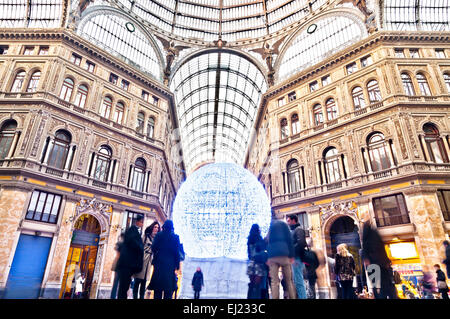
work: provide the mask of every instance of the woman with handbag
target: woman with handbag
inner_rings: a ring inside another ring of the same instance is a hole
[[[248,251],[248,257],[249,259],[247,269],[247,274],[250,280],[248,293],[247,295],[248,299],[263,299],[263,292],[266,288],[266,284],[267,280],[266,278],[268,273],[266,264],[267,258],[266,243],[262,238],[260,230],[259,225],[253,224],[251,228],[247,243]]]
[[[436,271],[437,276],[436,281],[437,279],[437,287],[440,294],[441,292],[442,299],[449,299],[448,293],[449,291],[449,287],[447,286],[445,273],[440,269],[440,265],[436,264],[435,263],[434,267]]]
[[[352,255],[348,252],[346,244],[341,244],[337,246],[337,253],[335,258],[335,262],[334,273],[337,275],[339,283],[342,288],[342,299],[354,299],[353,279],[355,275],[355,263]]]

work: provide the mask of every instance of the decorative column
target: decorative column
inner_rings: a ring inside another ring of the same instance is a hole
[[[51,138],[50,139],[46,152],[43,164],[48,165],[49,156],[54,145],[54,140],[55,139]]]
[[[392,148],[388,139],[387,144],[385,141],[386,145],[387,149],[388,147],[388,155],[390,160],[391,166],[390,164],[390,168],[394,168],[395,166],[394,156]]]
[[[429,162],[431,161],[431,157],[428,150],[425,140],[425,138],[423,134],[419,134],[419,139],[425,154],[425,161]]]
[[[448,141],[446,136],[445,135],[441,135],[440,137],[443,141],[443,143],[447,153],[447,158],[449,158],[450,156],[450,149]]]
[[[20,132],[16,131],[14,135],[13,141],[12,141],[10,149],[8,153],[8,154],[5,159],[10,159],[13,155],[13,153],[16,147],[18,139]]]
[[[373,173],[371,165],[369,156],[369,152],[368,147],[363,147],[363,159],[365,162],[367,167],[368,173],[368,174],[372,174]]]

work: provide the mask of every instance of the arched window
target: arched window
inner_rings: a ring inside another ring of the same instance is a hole
[[[40,79],[41,73],[40,71],[37,71],[33,73],[28,84],[27,91],[28,92],[35,92],[37,89],[38,84]]]
[[[66,78],[63,83],[60,94],[60,98],[68,102],[70,102],[70,101],[74,86],[74,81],[70,78]]]
[[[412,96],[416,95],[412,81],[410,76],[406,73],[402,73],[401,76],[403,85],[406,95]]]
[[[14,138],[16,131],[17,126],[17,122],[13,120],[10,120],[3,124],[1,128],[0,133],[0,159],[5,159],[8,155],[10,152],[14,139]]]
[[[153,117],[149,117],[147,125],[147,135],[149,138],[153,138],[154,134],[155,123],[155,119]]]
[[[378,102],[382,100],[381,93],[379,88],[378,83],[376,80],[372,80],[368,82],[367,87],[369,98],[370,103],[374,103]]]
[[[64,169],[68,157],[71,140],[71,136],[70,133],[64,130],[58,130],[55,135],[54,142],[49,154],[48,162],[48,166],[54,167],[60,169]]]
[[[79,107],[82,108],[84,108],[86,103],[88,93],[88,89],[86,85],[79,85],[74,104]]]
[[[146,163],[144,159],[142,158],[138,158],[135,162],[135,166],[132,166],[131,187],[134,190],[140,192],[144,192],[145,173],[146,169]]]
[[[139,112],[137,116],[137,124],[136,131],[139,133],[143,134],[144,127],[145,117],[144,113],[140,112]]]
[[[436,126],[430,123],[428,123],[423,126],[423,130],[425,134],[425,142],[428,152],[430,156],[430,160],[435,163],[448,163],[448,157],[441,137],[440,136],[439,131]]]
[[[292,135],[296,135],[296,134],[300,133],[300,125],[299,118],[297,113],[296,113],[292,115],[291,120],[292,131]]]
[[[300,191],[301,187],[300,180],[300,168],[297,160],[293,159],[288,162],[287,167],[288,188],[289,193],[295,193],[299,191]]]
[[[370,162],[371,167],[373,172],[376,172],[382,170],[388,169],[391,167],[391,163],[390,159],[388,155],[388,146],[386,142],[383,134],[379,133],[374,133],[368,137],[368,147]]]
[[[444,79],[447,89],[448,93],[450,93],[450,74],[446,73],[444,73]]]
[[[326,101],[326,104],[327,118],[329,121],[337,118],[337,107],[334,99],[332,98],[331,98]]]
[[[316,104],[313,108],[314,123],[316,126],[322,124],[323,122],[323,115],[322,108],[320,104]]]
[[[103,102],[100,109],[100,115],[105,118],[109,118],[111,113],[112,103],[112,99],[108,96],[106,96],[103,100]]]
[[[97,159],[95,167],[94,176],[93,174],[94,179],[98,180],[99,181],[106,182],[108,178],[108,176],[110,169],[112,157],[112,153],[111,149],[107,146],[102,146],[99,151],[97,155]]]
[[[328,183],[333,183],[338,181],[341,180],[340,170],[339,165],[339,157],[337,149],[333,147],[332,147],[325,150],[324,155],[323,161],[327,179],[328,179]]]
[[[11,88],[11,92],[21,92],[22,90],[23,83],[25,79],[26,74],[25,71],[22,70],[17,73],[15,77]]]
[[[355,110],[357,110],[361,109],[365,107],[365,102],[364,95],[363,91],[361,87],[357,86],[352,91],[352,97]]]
[[[281,139],[283,140],[287,138],[288,138],[289,134],[288,122],[286,118],[283,118],[280,123],[281,131]]]
[[[430,88],[426,78],[422,73],[417,73],[416,78],[421,94],[425,96],[430,96],[431,94]]]
[[[125,106],[122,102],[118,102],[116,105],[114,114],[114,118],[113,119],[116,123],[121,124],[122,124],[124,112]]]

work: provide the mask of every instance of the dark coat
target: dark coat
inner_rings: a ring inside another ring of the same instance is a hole
[[[450,245],[448,245],[445,249],[445,253],[446,259],[442,262],[448,267],[450,267]]]
[[[129,269],[132,273],[136,273],[142,270],[143,264],[143,243],[137,227],[133,225],[126,231],[124,236],[124,240],[120,248],[120,255],[119,259],[117,263],[117,270],[125,269]]]
[[[437,275],[436,280],[438,281],[442,281],[446,282],[446,277],[444,272],[440,269],[439,268],[436,272]],[[449,289],[448,287],[444,289],[438,289],[440,293],[444,292],[444,293],[449,291]]]
[[[305,251],[305,254],[304,259],[301,260],[305,263],[307,275],[308,280],[312,281],[317,279],[316,269],[320,266],[320,263],[316,253],[312,250],[307,250],[309,251]]]
[[[173,291],[177,289],[175,282],[175,270],[179,269],[180,263],[180,241],[178,235],[174,234],[172,229],[165,229],[157,234],[154,239],[152,247],[153,255],[153,259],[152,263],[154,266],[152,277],[149,285],[149,289],[152,290]]]
[[[362,246],[362,257],[369,260],[371,264],[378,264],[381,268],[390,269],[391,262],[388,257],[385,249],[383,241],[377,230],[372,228],[368,222],[366,222],[363,227]]]
[[[355,275],[355,263],[353,257],[350,255],[345,257],[338,254],[336,254],[335,261],[334,273],[338,276],[339,276],[339,280],[352,280],[354,275]]]
[[[306,234],[304,230],[302,228],[299,223],[298,223],[294,225],[290,225],[291,233],[292,231],[293,240],[295,255],[303,261],[305,252],[305,248],[307,247],[306,238]]]
[[[291,232],[287,224],[283,221],[274,221],[271,225],[269,230],[267,251],[268,249],[268,258],[277,257],[286,257],[293,258],[295,254],[294,253],[294,247]]]
[[[201,289],[204,284],[203,277],[203,273],[200,271],[196,271],[194,274],[192,281],[192,284],[194,291],[201,291]]]

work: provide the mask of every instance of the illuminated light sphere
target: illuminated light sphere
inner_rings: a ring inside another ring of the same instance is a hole
[[[202,167],[190,175],[180,188],[176,197],[173,208],[173,220],[176,232],[179,236],[187,256],[197,258],[205,258],[226,257],[236,259],[247,259],[247,238],[252,225],[257,223],[260,227],[263,238],[267,233],[271,219],[271,206],[264,188],[254,175],[242,167],[232,163],[213,163]]]

